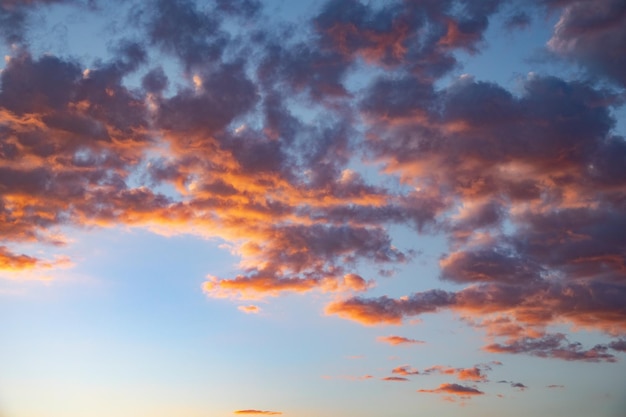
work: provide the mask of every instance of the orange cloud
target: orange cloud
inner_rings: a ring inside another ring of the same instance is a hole
[[[403,366],[397,367],[392,370],[392,373],[401,375],[405,376],[414,375],[418,375],[419,371],[415,369],[410,368],[407,364]]]
[[[243,312],[247,314],[256,314],[260,312],[260,308],[258,306],[254,305],[248,305],[244,306],[239,306],[238,309]]]
[[[378,341],[390,344],[396,346],[394,345],[413,344],[422,344],[426,342],[424,342],[419,340],[406,338],[406,337],[391,335],[393,336],[387,336],[383,337],[383,336],[377,338]]]
[[[439,290],[431,290],[421,293],[417,293],[410,297],[406,297],[399,299],[394,299],[384,296],[374,299],[366,299],[355,297],[346,300],[334,301],[327,305],[325,311],[329,315],[334,314],[360,322],[365,325],[386,324],[401,324],[404,317],[408,313],[412,315],[417,315],[423,313],[436,311],[444,307],[448,307],[454,303],[454,294]]]
[[[477,382],[487,382],[487,377],[486,373],[492,369],[490,364],[497,365],[502,365],[498,362],[492,362],[489,364],[479,364],[469,368],[455,368],[447,366],[436,365],[423,369],[420,373],[417,369],[412,369],[407,366],[397,367],[391,372],[403,375],[413,375],[420,374],[427,375],[432,374],[451,375],[455,375],[457,379],[462,381],[467,380]]]
[[[66,268],[74,266],[69,258],[65,256],[58,256],[52,260],[45,260],[22,254],[16,254],[4,246],[0,246],[0,271],[4,277],[12,279],[31,280],[49,280],[51,278],[46,271],[59,268]]]
[[[13,271],[18,270],[31,269],[36,267],[42,263],[42,261],[36,258],[31,257],[26,255],[18,255],[12,252],[7,248],[3,246],[0,246],[0,270],[6,270]]]
[[[435,373],[447,375],[452,375],[456,373],[457,369],[445,366],[437,365],[424,369],[423,372],[425,374]]]
[[[281,415],[284,413],[275,411],[268,411],[251,409],[247,409],[245,410],[238,410],[233,412],[234,414],[247,415]]]
[[[467,380],[479,382],[483,382],[487,380],[487,378],[483,371],[479,368],[475,366],[476,367],[461,369],[457,371],[457,378],[460,380]]]

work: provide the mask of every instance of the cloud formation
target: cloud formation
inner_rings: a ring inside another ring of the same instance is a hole
[[[423,314],[450,310],[487,335],[485,351],[591,362],[613,362],[624,349],[626,329],[626,198],[626,140],[616,132],[616,110],[623,104],[626,10],[619,0],[534,1],[516,5],[514,10],[499,1],[387,2],[383,5],[356,1],[326,1],[309,21],[298,28],[281,21],[269,28],[263,3],[254,0],[214,1],[204,7],[191,0],[137,2],[127,9],[135,25],[111,44],[111,58],[92,62],[32,51],[23,36],[30,16],[40,8],[66,3],[89,10],[82,1],[0,1],[0,37],[12,48],[0,75],[0,270],[52,269],[67,263],[65,259],[47,260],[12,249],[18,244],[36,242],[61,247],[60,227],[141,227],[165,234],[188,233],[218,240],[241,260],[233,277],[217,277],[209,272],[202,288],[208,297],[251,299],[316,291],[330,296],[324,312],[368,325],[397,325]],[[485,33],[500,11],[508,28],[524,28],[536,14],[555,13],[560,16],[547,46],[553,55],[580,65],[586,77],[529,74],[513,89],[452,72],[461,68],[457,52],[480,53]],[[403,297],[367,295],[380,277],[415,259],[416,251],[396,246],[391,227],[399,225],[419,233],[444,234],[449,247],[439,260],[440,277],[448,289],[423,289]],[[572,341],[570,334],[550,332],[554,324],[599,331],[612,340],[590,347]],[[461,380],[484,381],[482,367],[453,371]],[[420,343],[397,335],[377,339],[393,345]],[[182,79],[156,59],[157,54],[180,66]],[[462,391],[462,386],[453,384],[436,390]],[[240,306],[243,312],[258,312],[257,306]]]

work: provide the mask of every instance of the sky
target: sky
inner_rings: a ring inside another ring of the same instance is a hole
[[[626,4],[621,0],[304,0],[133,0],[0,0],[0,219],[0,417],[203,417],[250,416],[337,417],[482,416],[625,417],[626,405]]]

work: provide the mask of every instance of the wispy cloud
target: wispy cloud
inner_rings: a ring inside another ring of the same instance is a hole
[[[445,383],[434,389],[421,389],[417,392],[424,393],[447,394],[463,397],[475,396],[479,395],[483,395],[485,393],[473,387],[458,384],[454,383]]]
[[[399,345],[403,345],[422,344],[426,342],[414,339],[406,338],[406,337],[391,335],[393,336],[381,336],[376,339],[381,342],[387,343],[394,346]]]
[[[247,314],[256,314],[260,312],[261,310],[258,306],[254,305],[246,305],[242,306],[239,306],[238,309],[243,312]]]

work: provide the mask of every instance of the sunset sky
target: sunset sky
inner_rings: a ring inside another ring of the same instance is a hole
[[[230,416],[341,417],[489,416],[626,417],[626,1],[617,0],[0,0],[0,209],[0,417],[226,417]]]

